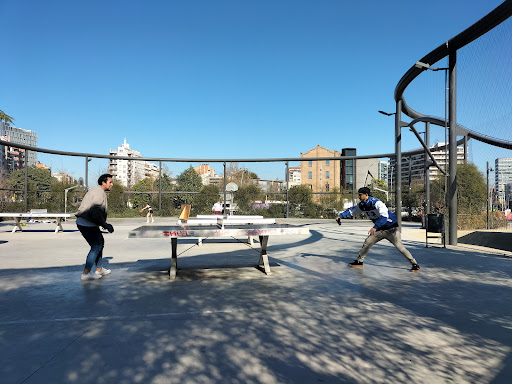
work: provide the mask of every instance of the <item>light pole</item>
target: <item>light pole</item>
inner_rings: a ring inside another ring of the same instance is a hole
[[[78,185],[70,187],[65,189],[65,206],[64,213],[67,213],[67,198],[69,190],[76,188],[80,186],[80,184],[78,184]],[[66,218],[63,219],[66,220]]]
[[[88,155],[87,157],[86,155],[85,162],[85,184],[86,192],[89,188],[88,187],[88,163],[93,159],[89,159]]]
[[[287,161],[285,162],[286,168],[286,218],[290,217],[289,216],[289,176],[290,178],[289,169],[289,162]]]
[[[489,229],[489,205],[489,172],[494,170],[491,168],[489,168],[489,162],[486,162],[486,168],[487,184],[486,203],[486,209],[487,213],[486,218],[486,228]]]
[[[438,71],[441,70],[445,71],[445,155],[448,146],[448,172],[446,172],[445,192],[446,204],[448,207],[449,245],[457,245],[457,181],[456,177],[457,169],[457,158],[456,105],[457,51],[453,51],[449,53],[449,64],[448,68],[439,68],[431,67],[428,63],[416,62],[415,67],[424,70]],[[450,128],[447,136],[448,125]]]
[[[442,174],[447,175],[447,172],[443,169],[440,166],[435,160],[427,146],[414,127],[415,124],[419,122],[429,122],[429,117],[421,117],[414,119],[409,123],[406,123],[400,120],[399,116],[401,112],[401,101],[397,101],[397,113],[389,113],[382,111],[378,111],[378,112],[387,116],[395,115],[395,154],[396,158],[395,163],[396,168],[395,173],[395,198],[396,204],[395,211],[400,213],[397,217],[397,222],[400,227],[401,223],[401,212],[402,208],[401,199],[401,182],[402,184],[401,175],[402,175],[401,168],[402,157],[401,152],[401,127],[409,127],[411,131],[415,134],[417,138],[422,145],[426,154],[432,159],[432,165],[435,165]],[[455,212],[455,218],[454,222],[456,226],[456,202],[454,203],[450,200],[450,213]],[[456,169],[451,171],[455,173]],[[455,233],[455,242],[456,240],[456,231]],[[430,128],[427,125],[427,130]]]
[[[395,210],[397,218],[397,223],[399,228],[401,229],[401,216],[402,206],[401,179],[401,175],[402,171],[401,166],[402,159],[401,152],[401,128],[409,124],[402,122],[400,117],[402,112],[402,104],[401,100],[396,102],[396,113],[389,113],[382,111],[377,111],[380,113],[387,116],[391,116],[395,115],[395,183]]]

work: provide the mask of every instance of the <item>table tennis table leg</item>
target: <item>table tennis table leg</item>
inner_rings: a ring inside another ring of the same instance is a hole
[[[169,274],[170,279],[173,280],[176,278],[177,270],[178,269],[177,264],[177,245],[178,239],[173,237],[172,239],[171,237],[171,253],[172,251],[171,258],[171,262]]]
[[[268,275],[271,273],[267,254],[266,249],[267,249],[268,239],[269,235],[265,235],[263,236],[259,236],[260,246],[261,246],[260,257],[258,265],[259,267],[263,267],[266,274]]]
[[[21,217],[16,217],[15,220],[15,225],[12,231],[13,234],[18,228],[21,232],[22,231],[21,222]]]
[[[57,219],[56,217],[56,226],[55,233],[58,233],[60,229],[63,233],[64,231],[61,223],[62,219],[63,218],[58,217]]]

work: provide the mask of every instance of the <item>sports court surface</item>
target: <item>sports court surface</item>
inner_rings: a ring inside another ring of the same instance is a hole
[[[246,239],[215,238],[205,240],[200,248],[191,239],[179,240],[179,274],[175,281],[169,280],[170,239],[128,239],[128,232],[144,224],[145,219],[112,219],[116,232],[106,235],[105,264],[113,273],[97,281],[79,281],[88,247],[72,221],[63,223],[65,233],[54,233],[54,224],[28,224],[23,233],[11,233],[12,222],[0,222],[0,383],[404,383],[511,383],[512,371],[512,251],[462,245],[445,248],[425,248],[424,231],[416,224],[404,223],[402,240],[421,265],[421,273],[411,273],[407,262],[391,244],[379,243],[369,252],[363,269],[351,269],[346,265],[355,258],[371,222],[346,220],[340,228],[334,220],[278,220],[308,227],[310,235],[269,237],[268,254],[272,273],[268,276],[254,267],[259,261],[259,243],[249,246]],[[176,218],[155,218],[155,225],[176,225]]]

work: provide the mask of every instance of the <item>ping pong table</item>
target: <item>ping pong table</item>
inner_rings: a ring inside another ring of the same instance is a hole
[[[56,228],[54,232],[56,233],[60,231],[64,232],[62,225],[62,220],[66,218],[70,218],[72,214],[62,213],[36,213],[32,212],[30,213],[0,213],[0,217],[7,217],[15,219],[15,224],[11,232],[14,233],[17,229],[21,232],[23,231],[21,223],[21,218],[54,218],[56,221]]]
[[[129,238],[170,238],[171,242],[171,263],[169,273],[170,280],[175,280],[178,269],[177,260],[177,247],[179,238],[199,238],[224,237],[243,237],[258,236],[260,243],[260,256],[258,264],[267,275],[271,273],[267,252],[268,240],[269,236],[284,235],[308,235],[310,232],[308,228],[289,224],[277,224],[258,224],[252,225],[240,224],[224,225],[220,224],[208,226],[186,225],[176,226],[178,225],[145,225],[130,231],[128,235]]]

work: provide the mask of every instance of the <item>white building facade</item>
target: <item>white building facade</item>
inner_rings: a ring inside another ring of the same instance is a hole
[[[512,196],[511,192],[512,188],[512,157],[510,158],[501,158],[495,159],[495,186],[496,196],[498,201],[500,205],[506,209],[509,208],[512,200]]]
[[[140,181],[147,177],[158,178],[159,176],[159,168],[157,165],[140,160],[110,159],[107,172],[113,175],[114,179],[122,183],[126,187],[130,188]],[[118,156],[138,158],[142,157],[141,153],[131,148],[124,138],[124,143],[115,150],[110,150],[109,155],[114,156]]]
[[[402,155],[402,159],[401,174],[402,180],[423,180],[425,171],[425,158],[424,151],[418,154],[410,156],[406,156]],[[447,170],[448,168],[449,155],[447,150],[445,150],[444,143],[438,143],[430,147],[430,150],[434,158],[441,168]],[[392,157],[389,162],[388,177],[388,185],[393,185],[392,180],[396,176],[394,176],[396,160]],[[464,145],[457,146],[457,164],[463,164],[466,158],[464,151]],[[429,176],[431,180],[439,176],[443,175],[436,166],[430,166],[429,171]],[[427,154],[427,161],[431,163],[431,161]]]
[[[288,177],[289,188],[296,186],[301,185],[301,167],[299,166],[292,166],[288,167]]]
[[[28,166],[36,165],[37,159],[37,152],[33,151],[27,151],[17,148],[14,146],[0,146],[1,153],[0,158],[0,168],[10,171],[21,169],[25,166],[25,161]],[[0,124],[0,136],[3,140],[12,142],[13,144],[22,144],[30,146],[37,147],[38,139],[37,132],[14,127],[10,126],[10,124],[2,121]]]

